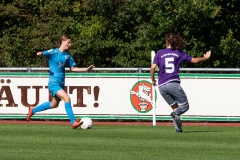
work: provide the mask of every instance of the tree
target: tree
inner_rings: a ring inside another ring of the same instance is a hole
[[[188,0],[148,0],[83,0],[79,1],[75,0],[64,1],[38,0],[0,0],[0,26],[2,31],[0,34],[1,50],[0,66],[11,67],[47,67],[47,62],[45,58],[40,58],[36,59],[36,52],[42,50],[50,49],[59,45],[58,39],[63,34],[69,34],[72,38],[72,48],[70,51],[73,55],[77,63],[81,66],[93,64],[98,67],[150,67],[150,52],[153,50],[158,50],[165,47],[164,37],[166,33],[175,32],[181,34],[185,41],[185,51],[192,56],[202,56],[207,50],[212,49],[212,57],[205,63],[197,64],[197,67],[238,67],[239,62],[237,49],[239,46],[240,35],[239,34],[239,12],[240,2],[233,0],[228,1],[220,0],[200,0],[196,1]],[[191,64],[183,64],[183,67],[196,67]]]

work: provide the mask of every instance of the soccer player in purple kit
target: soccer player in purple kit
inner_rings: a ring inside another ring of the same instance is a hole
[[[158,73],[158,85],[159,91],[162,96],[166,102],[170,105],[173,110],[174,111],[170,114],[173,119],[174,127],[176,132],[183,132],[182,127],[182,123],[180,117],[185,112],[189,109],[189,105],[187,97],[185,93],[180,84],[179,72],[182,62],[195,63],[202,62],[210,58],[211,51],[206,52],[203,57],[194,58],[190,56],[182,50],[184,44],[184,40],[182,38],[179,34],[169,33],[171,34],[166,34],[165,38],[166,44],[166,48],[158,51],[155,56],[151,67],[150,72],[152,83],[155,87],[157,85],[154,74],[155,73],[155,69],[158,65],[159,70]]]
[[[78,118],[76,119],[75,120],[74,116],[69,95],[64,91],[65,79],[65,66],[69,67],[71,71],[76,72],[86,72],[92,70],[94,67],[94,65],[91,65],[87,68],[80,68],[76,67],[76,63],[71,55],[68,51],[68,50],[71,45],[71,38],[67,35],[62,35],[60,38],[60,47],[37,53],[37,57],[42,55],[48,58],[49,66],[49,75],[48,88],[53,98],[51,102],[45,102],[35,107],[30,105],[26,120],[30,122],[30,118],[37,112],[38,112],[58,107],[59,104],[62,99],[64,102],[65,109],[68,116],[73,129],[75,129],[80,126],[82,122]]]

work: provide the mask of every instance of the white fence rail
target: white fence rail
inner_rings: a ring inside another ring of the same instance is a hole
[[[240,68],[181,68],[180,71],[201,71],[218,72],[240,72]],[[0,71],[24,71],[28,72],[39,71],[48,71],[49,69],[50,68],[45,68],[27,67],[19,67],[15,68],[9,67],[0,67]],[[150,71],[150,68],[94,68],[93,71],[135,71],[141,73],[143,71]],[[68,70],[70,69],[66,68],[67,71],[70,71]]]

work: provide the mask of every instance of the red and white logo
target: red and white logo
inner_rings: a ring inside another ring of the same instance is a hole
[[[153,103],[152,94],[152,90],[153,88],[151,83],[143,80],[144,81],[139,81],[135,84],[131,90],[130,94],[130,98],[132,105],[138,112],[142,113],[146,113],[150,111],[153,107],[152,105]],[[156,102],[156,98],[155,96],[155,100]],[[156,96],[156,93],[155,94]]]

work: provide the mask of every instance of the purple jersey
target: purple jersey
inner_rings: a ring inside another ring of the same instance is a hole
[[[153,63],[153,64],[157,64],[158,68],[159,68],[158,75],[158,84],[159,86],[163,85],[172,81],[179,81],[180,83],[179,72],[180,68],[183,61],[187,62],[191,62],[192,57],[187,54],[181,50],[173,50],[170,48],[166,48],[162,50],[160,50],[158,51],[154,58]]]

